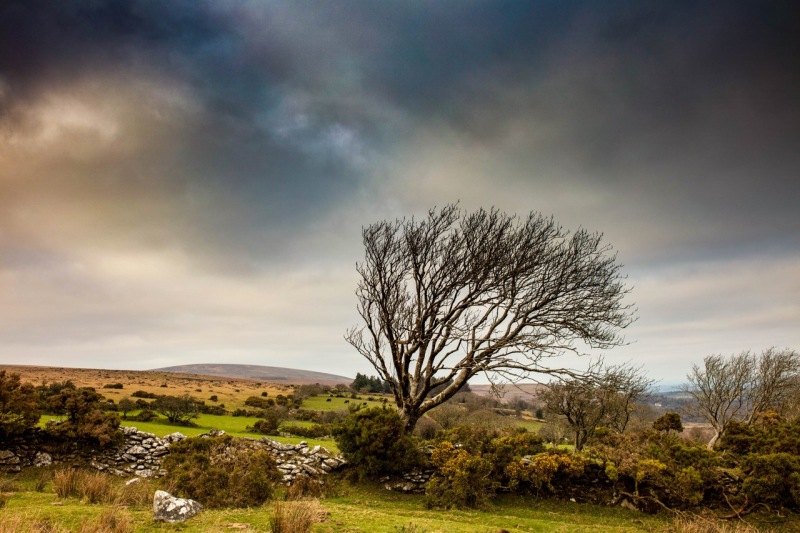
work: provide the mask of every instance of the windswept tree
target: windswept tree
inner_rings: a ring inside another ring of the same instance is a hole
[[[714,434],[707,446],[712,449],[724,435],[731,421],[735,420],[750,425],[757,415],[772,410],[780,412],[798,393],[800,374],[800,355],[795,350],[770,348],[759,355],[746,351],[726,357],[718,354],[705,357],[702,367],[695,364],[687,378],[688,382],[683,389],[693,400],[685,407],[688,414],[704,418],[712,427]]]
[[[388,381],[407,431],[411,431],[421,415],[449,399],[477,374],[482,373],[495,382],[516,381],[538,375],[572,375],[569,369],[552,367],[549,360],[566,352],[581,353],[588,348],[609,348],[623,343],[618,331],[631,323],[631,309],[623,300],[628,291],[611,248],[601,242],[601,236],[582,230],[570,234],[551,219],[532,213],[524,220],[493,209],[467,213],[452,205],[429,211],[427,218],[378,222],[363,229],[364,261],[358,264],[357,308],[365,324],[347,331],[346,339],[372,364],[381,379]],[[443,389],[429,397],[429,391],[447,383]]]

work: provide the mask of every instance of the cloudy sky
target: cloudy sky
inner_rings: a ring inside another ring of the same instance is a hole
[[[790,2],[506,1],[443,0],[394,2],[225,0],[4,0],[0,8],[0,363],[139,369],[189,363],[216,362],[285,366],[350,375],[371,370],[342,337],[355,323],[355,264],[362,256],[361,227],[379,220],[423,213],[432,206],[458,201],[465,210],[494,206],[511,213],[543,212],[567,227],[602,231],[624,265],[640,320],[625,330],[629,345],[606,353],[610,361],[641,363],[651,376],[677,382],[705,355],[774,346],[800,348],[800,145],[800,30]]]

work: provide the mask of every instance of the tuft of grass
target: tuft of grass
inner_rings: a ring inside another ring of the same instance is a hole
[[[2,477],[4,478],[0,478],[0,493],[14,492],[18,492],[20,490],[20,486],[17,480],[12,478]]]
[[[671,524],[667,525],[663,530],[664,532],[677,533],[759,533],[759,529],[744,522],[727,522],[711,519],[696,515],[690,516],[676,516]]]
[[[45,492],[48,484],[52,481],[53,477],[53,471],[49,469],[44,469],[39,472],[34,481],[34,488],[36,492]]]
[[[285,502],[277,501],[273,504],[270,519],[270,524],[272,533],[305,533],[309,532],[314,524],[319,521],[320,514],[320,510],[318,502],[314,500]]]
[[[117,506],[132,507],[145,507],[152,504],[153,499],[153,495],[156,489],[152,481],[136,478],[134,478],[131,483],[126,483],[116,487],[113,500],[113,504]],[[171,487],[173,491],[175,487]]]
[[[78,498],[81,496],[80,487],[79,471],[72,468],[58,469],[53,476],[53,491],[61,498],[66,498],[73,497]]]
[[[110,476],[106,474],[71,468],[57,470],[53,476],[53,490],[61,498],[77,498],[91,504],[131,504],[143,502],[144,498],[139,491],[144,490],[134,486],[118,486]]]
[[[84,472],[80,490],[82,498],[85,502],[93,504],[104,503],[102,504],[112,503],[116,493],[115,486],[110,476],[97,472]]]
[[[123,509],[116,506],[110,506],[104,508],[95,521],[87,523],[81,526],[77,533],[131,533],[133,530],[133,522],[129,513]]]

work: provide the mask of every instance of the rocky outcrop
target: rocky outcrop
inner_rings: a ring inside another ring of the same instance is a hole
[[[153,504],[153,517],[154,521],[158,522],[177,523],[182,522],[200,513],[203,509],[202,505],[195,501],[190,499],[177,498],[164,491],[159,490],[155,492]]]

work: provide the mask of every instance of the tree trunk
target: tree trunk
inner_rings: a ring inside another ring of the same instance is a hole
[[[721,436],[721,431],[719,430],[715,430],[715,434],[714,435],[709,442],[708,441],[707,448],[712,451],[715,447]]]
[[[404,424],[404,432],[407,434],[411,434],[415,428],[416,424],[421,416],[418,412],[410,412],[406,410],[401,410],[400,416]]]

